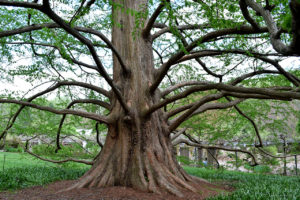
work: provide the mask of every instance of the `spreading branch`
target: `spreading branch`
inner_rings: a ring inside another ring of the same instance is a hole
[[[109,110],[110,110],[111,106],[111,105],[105,102],[99,100],[93,99],[77,99],[79,100],[75,100],[70,103],[69,104],[66,109],[70,109],[73,105],[81,103],[89,104],[93,104],[101,106]],[[63,126],[66,116],[66,114],[65,113],[61,119],[57,133],[56,142],[56,149],[55,151],[56,153],[61,149],[60,144],[60,138],[61,130]]]
[[[251,27],[247,26],[241,26],[237,28],[226,28],[221,30],[213,31],[203,36],[192,42],[192,43],[185,47],[185,50],[182,50],[173,55],[170,59],[159,68],[156,74],[156,77],[153,83],[150,88],[150,92],[153,93],[157,88],[160,84],[163,79],[166,75],[171,66],[177,63],[186,53],[186,52],[190,52],[196,47],[200,44],[202,44],[212,40],[218,37],[226,35],[237,34],[243,35],[246,34],[253,34],[266,32],[267,31],[266,27],[259,30],[256,30]]]
[[[61,81],[63,82],[59,82],[52,86],[30,97],[25,101],[30,102],[39,97],[46,94],[51,92],[63,86],[77,86],[85,88],[90,89],[99,93],[109,98],[110,98],[110,93],[107,91],[101,88],[87,83],[75,81]],[[26,106],[24,105],[22,105],[17,111],[14,115],[12,119],[7,125],[5,129],[0,136],[0,140],[2,139],[7,132],[13,125],[21,112]]]
[[[300,4],[298,0],[292,0],[290,3],[290,7],[292,15],[292,29],[293,39],[290,45],[288,46],[281,41],[280,36],[281,31],[277,26],[277,25],[272,16],[270,10],[263,7],[258,3],[253,0],[244,0],[245,3],[260,15],[262,16],[267,26],[268,30],[270,34],[270,40],[273,47],[276,51],[284,55],[300,55],[300,51],[297,45],[299,45],[300,43],[300,31],[299,33],[300,27],[300,22],[299,18]]]
[[[35,4],[35,6],[30,7],[28,4],[26,8],[31,8],[36,9],[44,13],[45,14],[62,28],[67,32],[77,39],[82,43],[87,46],[97,66],[99,72],[111,87],[117,98],[124,110],[128,113],[129,109],[126,103],[125,103],[121,93],[112,80],[109,75],[106,71],[102,63],[99,58],[92,42],[81,34],[79,31],[73,28],[60,17],[51,9],[50,5],[49,0],[43,0],[43,5]],[[10,6],[17,7],[24,7],[23,4],[19,4],[18,2],[14,1],[12,1],[0,0],[0,5]]]
[[[163,10],[166,5],[166,4],[170,2],[170,0],[162,0],[162,1],[156,9],[152,15],[149,19],[146,25],[142,31],[142,35],[144,38],[148,38],[155,22],[157,18]]]
[[[26,152],[35,157],[41,160],[49,162],[58,164],[68,162],[74,162],[81,163],[89,165],[93,165],[94,163],[94,161],[82,160],[71,158],[70,158],[63,160],[53,160],[44,158],[32,152],[27,149],[25,149],[25,153]]]
[[[83,117],[86,118],[98,121],[102,123],[109,124],[110,122],[109,118],[104,116],[99,115],[94,113],[84,112],[86,111],[80,111],[65,109],[58,110],[51,107],[43,106],[42,106],[28,102],[16,100],[8,99],[0,99],[0,103],[11,103],[20,105],[34,108],[40,110],[47,111],[56,114],[62,115],[66,114],[70,114]]]
[[[262,140],[260,135],[259,130],[256,124],[253,119],[252,119],[247,115],[236,105],[234,105],[235,110],[242,116],[248,120],[252,125],[254,129],[259,142],[259,144],[254,146],[258,147],[262,147],[263,145]],[[228,97],[224,97],[230,102],[232,102],[232,100]]]
[[[199,144],[199,143],[192,142],[186,139],[181,138],[176,140],[171,144],[176,145],[182,143],[187,144],[185,145],[192,146],[207,149],[216,149],[228,151],[235,152],[239,152],[247,154],[252,157],[253,162],[252,166],[254,166],[258,165],[256,158],[252,152],[246,150],[238,149],[229,148],[220,146],[215,146]]]

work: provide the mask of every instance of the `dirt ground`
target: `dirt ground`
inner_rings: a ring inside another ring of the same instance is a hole
[[[162,194],[160,195],[151,193],[147,193],[135,190],[131,188],[121,187],[108,187],[104,188],[84,189],[78,189],[65,192],[61,192],[62,189],[67,188],[77,181],[59,181],[53,183],[46,186],[37,186],[16,191],[12,192],[4,192],[0,193],[0,199],[3,200],[200,200],[209,197],[217,195],[225,195],[233,189],[227,187],[214,185],[203,182],[195,185],[197,189],[201,190],[198,195],[188,192],[184,193],[184,198],[178,198],[172,195],[168,194]]]

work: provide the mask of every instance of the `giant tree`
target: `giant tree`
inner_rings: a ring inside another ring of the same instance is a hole
[[[0,0],[1,10],[1,46],[2,74],[14,76],[21,75],[33,83],[35,78],[41,81],[52,81],[53,85],[29,97],[18,99],[3,97],[0,102],[19,104],[20,108],[8,124],[2,135],[9,130],[24,107],[29,107],[61,115],[75,115],[93,120],[107,126],[108,130],[107,138],[99,156],[95,160],[91,169],[72,188],[109,186],[120,185],[157,193],[165,191],[180,196],[184,190],[196,191],[192,184],[198,180],[188,175],[177,163],[173,154],[170,136],[182,123],[191,117],[208,110],[229,108],[249,98],[287,100],[300,99],[298,71],[294,66],[282,67],[280,61],[288,57],[299,56],[299,1],[293,0],[291,2],[274,0],[266,1],[247,0],[233,1],[218,0],[212,1],[190,0],[175,1],[163,0],[111,0],[107,1],[89,0],[64,1],[48,0],[18,1]],[[72,101],[66,109],[60,109],[35,103],[36,98],[58,90],[72,96]],[[243,86],[244,80],[267,74],[284,77],[290,84],[275,85]],[[99,110],[95,113],[71,108],[73,104],[98,104]],[[15,58],[31,56],[31,60],[24,62],[17,62]],[[183,106],[177,107],[170,106],[176,101],[186,102]],[[184,99],[194,93],[196,97],[192,102]],[[84,88],[80,94],[75,88]],[[85,90],[94,91],[92,95]],[[57,145],[59,149],[59,133]]]

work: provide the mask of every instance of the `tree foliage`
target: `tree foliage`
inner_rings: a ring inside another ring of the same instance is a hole
[[[272,111],[279,112],[284,116],[283,105],[277,101],[291,101],[300,98],[299,60],[300,32],[300,4],[298,0],[244,0],[234,1],[216,0],[212,1],[190,0],[175,1],[165,0],[134,0],[130,1],[118,0],[78,0],[74,1],[52,0],[16,1],[0,0],[0,26],[1,78],[11,82],[23,79],[34,87],[26,93],[10,93],[4,90],[1,96],[0,103],[20,104],[5,127],[0,137],[3,138],[22,114],[26,119],[22,127],[34,127],[42,119],[46,125],[42,132],[50,132],[56,134],[58,151],[60,144],[60,132],[73,131],[62,126],[69,124],[84,127],[94,125],[99,137],[99,124],[107,129],[108,135],[102,151],[96,159],[88,164],[93,164],[93,168],[72,188],[114,185],[123,185],[157,193],[164,191],[181,196],[184,189],[196,191],[189,183],[194,181],[177,164],[172,153],[172,144],[184,143],[199,147],[225,149],[220,146],[204,146],[190,136],[188,140],[176,137],[181,134],[185,134],[185,126],[191,127],[209,140],[232,138],[236,133],[252,137],[258,147],[262,147],[263,132],[269,130],[271,126],[258,122],[269,122],[276,130],[280,129],[279,120],[267,121],[260,112],[264,110],[266,115]],[[252,156],[254,164],[258,164],[254,156],[247,150],[224,148],[229,151],[240,151]],[[46,99],[54,96],[62,100],[52,104]],[[86,125],[78,118],[84,118],[92,121]],[[60,124],[48,129],[50,123]],[[44,115],[41,111],[53,113]],[[215,113],[211,110],[222,110]],[[62,115],[58,118],[54,115]]]

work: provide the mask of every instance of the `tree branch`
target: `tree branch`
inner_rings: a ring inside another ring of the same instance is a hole
[[[75,100],[70,103],[69,104],[66,109],[70,109],[73,105],[81,103],[93,104],[101,106],[109,110],[111,109],[111,105],[105,102],[99,100],[93,99],[77,99],[79,100]],[[61,119],[57,133],[56,142],[56,148],[55,153],[56,153],[61,149],[59,140],[60,138],[61,130],[66,117],[66,114],[63,114],[63,117]]]
[[[172,28],[166,26],[164,27],[159,27],[162,28],[162,29],[158,31],[151,36],[152,41],[153,41],[157,38],[166,33],[170,33],[172,29],[181,30],[193,30],[200,29],[211,28],[211,25],[209,24],[195,24],[193,25],[180,25],[176,27],[172,27]]]
[[[260,135],[259,130],[255,122],[247,115],[236,105],[234,105],[234,107],[238,113],[249,121],[252,125],[255,131],[257,137],[259,141],[259,144],[254,146],[258,147],[262,147],[263,145],[262,140]],[[232,102],[232,100],[228,97],[224,97],[230,102]]]
[[[189,146],[192,146],[207,149],[216,149],[228,151],[235,152],[240,152],[245,153],[252,157],[253,161],[253,165],[251,166],[255,166],[259,164],[258,163],[255,156],[254,156],[252,152],[245,150],[239,149],[235,149],[219,146],[215,146],[205,145],[189,141],[190,140],[182,139],[183,138],[176,140],[171,144],[176,145],[180,143],[183,143]]]
[[[161,0],[161,2],[152,15],[149,19],[146,25],[142,31],[142,35],[144,38],[148,38],[155,22],[160,13],[162,12],[164,7],[171,1],[169,0]]]
[[[240,0],[239,2],[240,8],[244,17],[253,27],[253,28],[258,29],[260,29],[260,27],[258,23],[251,17],[247,7],[248,7],[245,1],[246,0]]]
[[[84,111],[79,111],[66,109],[58,110],[51,107],[43,106],[42,106],[28,102],[16,100],[8,99],[0,99],[0,103],[10,103],[17,104],[34,108],[39,110],[48,111],[52,113],[62,115],[66,114],[70,114],[83,117],[86,118],[92,119],[98,121],[102,123],[108,124],[110,123],[110,119],[107,117],[98,115],[98,114],[86,112]]]
[[[53,91],[62,86],[70,85],[71,86],[78,86],[93,90],[94,91],[99,92],[97,93],[102,94],[107,97],[110,98],[111,96],[109,92],[99,87],[88,84],[83,82],[69,81],[61,81],[63,82],[59,82],[52,86],[32,96],[25,101],[30,102],[37,98],[39,98],[38,97]],[[7,132],[13,125],[18,116],[25,107],[23,104],[17,111],[13,117],[10,123],[8,123],[5,129],[0,136],[0,141],[3,137]]]
[[[216,100],[222,98],[224,95],[221,93],[216,94],[208,95],[202,98],[197,102],[188,110],[180,116],[170,124],[169,129],[170,132],[174,131],[177,127],[179,127],[181,123],[188,119],[199,107],[208,102]]]
[[[298,48],[294,44],[295,41],[299,46],[299,39],[300,35],[298,29],[299,31],[300,26],[299,25],[300,20],[296,17],[299,17],[300,5],[300,3],[296,0],[292,0],[290,4],[295,6],[289,6],[291,7],[292,15],[292,23],[297,24],[292,31],[293,33],[293,41],[290,46],[285,45],[280,39],[279,34],[280,31],[277,26],[269,10],[264,8],[259,4],[252,0],[244,0],[246,4],[262,16],[267,26],[268,30],[270,34],[271,43],[274,49],[278,52],[283,54],[284,55],[300,55],[300,52]],[[297,12],[293,12],[294,9]]]
[[[67,32],[84,44],[87,46],[96,64],[99,71],[99,72],[111,87],[121,105],[127,114],[129,111],[129,109],[126,103],[125,103],[121,93],[112,80],[106,71],[100,60],[94,47],[92,42],[81,34],[77,30],[73,28],[68,24],[54,12],[53,11],[50,6],[49,1],[50,0],[43,0],[43,5],[41,6],[28,7],[31,8],[36,9],[42,12],[55,22]],[[21,4],[17,4],[19,3],[14,1],[10,2],[4,0],[0,0],[0,5],[12,6],[19,7],[25,7]]]
[[[170,139],[172,140],[170,141],[173,141],[181,135],[184,134],[187,129],[188,128],[184,128],[176,132],[174,132],[174,136],[173,134]]]
[[[230,28],[214,31],[207,34],[199,38],[187,46],[186,46],[184,51],[182,50],[175,54],[165,63],[158,69],[156,77],[154,81],[149,90],[152,94],[155,91],[167,73],[171,66],[177,63],[185,54],[185,52],[189,52],[199,45],[209,41],[220,36],[234,34],[239,34],[241,35],[246,34],[250,34],[266,32],[267,31],[266,27],[259,30],[256,30],[251,27],[247,26],[241,26],[237,28]]]
[[[61,163],[70,162],[74,162],[81,163],[89,165],[93,165],[94,163],[94,161],[81,160],[70,158],[63,160],[57,161],[59,160],[52,160],[44,158],[36,154],[35,154],[27,149],[25,149],[26,152],[35,157],[41,160],[53,163],[57,163],[57,164]]]

